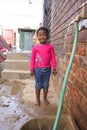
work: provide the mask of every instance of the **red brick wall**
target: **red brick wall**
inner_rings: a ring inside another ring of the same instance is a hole
[[[53,44],[54,44],[57,60],[58,66],[58,70],[57,83],[56,87],[58,90],[60,86],[62,86],[65,73],[66,70],[68,65],[72,49],[73,45],[74,37],[74,31],[75,26],[73,22],[77,16],[82,15],[82,11],[84,11],[85,17],[87,18],[87,4],[85,4],[84,9],[84,10],[81,7],[84,2],[86,2],[86,0],[54,0],[53,2],[52,0],[51,19],[49,22],[51,22],[51,35],[50,39]],[[67,111],[72,113],[76,122],[81,130],[87,130],[87,88],[87,29],[81,29],[83,30],[79,31],[78,43],[75,56],[72,67],[69,77],[68,81],[67,86],[66,94],[65,95],[64,106]]]

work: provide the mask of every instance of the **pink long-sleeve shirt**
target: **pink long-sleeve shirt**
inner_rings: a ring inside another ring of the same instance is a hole
[[[31,59],[30,64],[30,70],[33,71],[35,67],[36,68],[45,68],[52,67],[52,69],[56,69],[57,65],[55,56],[54,49],[52,45],[48,43],[44,44],[38,44],[34,45],[34,47],[32,49]]]

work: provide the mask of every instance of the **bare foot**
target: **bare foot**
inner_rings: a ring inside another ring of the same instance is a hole
[[[44,100],[44,104],[46,105],[50,105],[49,104],[48,100]]]
[[[40,101],[36,101],[35,105],[38,106],[40,106]]]

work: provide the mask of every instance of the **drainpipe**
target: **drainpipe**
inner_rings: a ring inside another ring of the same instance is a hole
[[[84,6],[87,4],[87,2],[86,2],[82,4],[83,5],[79,7],[82,8],[82,11],[80,15],[76,17],[76,18],[72,23],[76,22],[74,23],[76,23],[75,28],[75,35],[73,47],[70,59],[68,66],[66,71],[64,80],[62,88],[60,95],[60,98],[57,111],[56,118],[54,123],[53,130],[58,130],[58,127],[61,114],[63,102],[66,89],[68,79],[72,65],[72,64],[75,54],[78,41],[78,31],[82,29],[83,28],[87,28],[87,19],[83,19],[84,18],[85,18]],[[81,20],[82,18],[83,20]]]

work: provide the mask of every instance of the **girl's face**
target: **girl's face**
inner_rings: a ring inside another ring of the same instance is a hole
[[[37,36],[38,39],[41,44],[47,43],[46,42],[48,37],[47,33],[43,30],[39,30]]]

